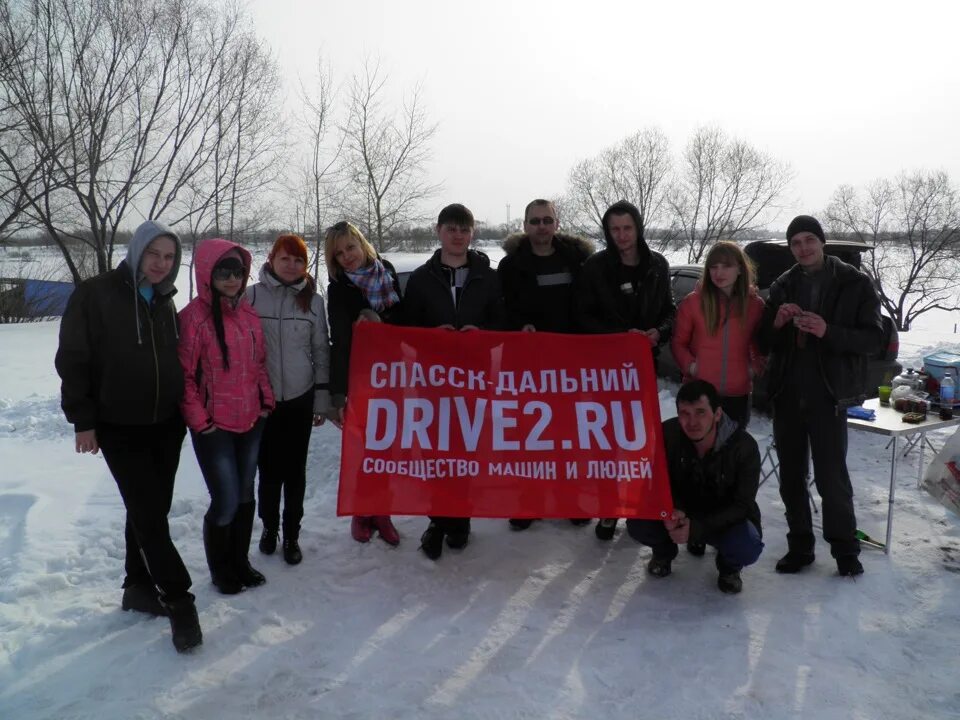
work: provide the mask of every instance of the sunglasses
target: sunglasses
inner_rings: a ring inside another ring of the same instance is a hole
[[[212,270],[212,279],[218,281],[227,281],[233,278],[243,280],[246,274],[245,268],[235,268],[219,267]]]
[[[552,217],[549,216],[545,217],[534,217],[527,220],[528,224],[535,226],[539,226],[542,224],[546,226],[550,226],[554,224],[556,220]]]

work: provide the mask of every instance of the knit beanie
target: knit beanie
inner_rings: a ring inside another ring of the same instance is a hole
[[[797,234],[803,232],[809,232],[815,235],[819,239],[821,243],[825,243],[825,234],[818,220],[811,216],[807,215],[799,215],[792,220],[788,226],[786,233],[786,238],[788,241]]]

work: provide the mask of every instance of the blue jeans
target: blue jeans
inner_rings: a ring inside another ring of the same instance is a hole
[[[716,548],[718,552],[718,565],[722,563],[728,570],[737,571],[756,562],[760,555],[764,546],[759,531],[751,521],[745,520],[723,530],[709,535],[704,538],[706,544]],[[655,557],[662,560],[672,560],[678,553],[677,545],[671,539],[662,521],[628,519],[626,523],[629,535],[639,542],[652,548]]]
[[[205,518],[221,527],[230,524],[233,520],[239,505],[253,502],[258,453],[265,420],[261,417],[250,430],[244,433],[236,433],[220,429],[206,434],[191,431],[191,438],[202,474],[210,495],[211,503]]]

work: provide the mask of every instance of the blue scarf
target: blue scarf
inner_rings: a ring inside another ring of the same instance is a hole
[[[372,309],[379,312],[391,307],[399,302],[399,297],[394,287],[392,277],[383,264],[379,259],[374,259],[372,263],[355,271],[349,272],[345,271],[345,275],[360,289]]]

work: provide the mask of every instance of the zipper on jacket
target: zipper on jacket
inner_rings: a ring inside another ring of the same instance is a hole
[[[726,394],[727,378],[727,372],[729,345],[729,324],[731,313],[731,306],[732,302],[730,298],[726,298],[726,316],[723,323],[723,333],[721,355],[721,363],[720,386],[717,390],[719,395],[722,397]]]
[[[153,318],[148,306],[147,321],[150,329],[151,347],[154,361],[155,379],[155,395],[154,402],[153,423],[156,424],[158,420],[160,393],[160,383],[159,360],[157,352],[157,345]]]
[[[282,287],[278,316],[278,335],[280,375],[280,386],[277,392],[278,397],[274,398],[279,401],[283,399],[284,391],[284,359],[283,350],[284,346],[283,335],[283,322],[284,316],[283,312],[284,304],[287,294],[287,287]]]

